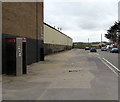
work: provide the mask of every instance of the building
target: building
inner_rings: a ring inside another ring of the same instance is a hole
[[[43,2],[38,2],[34,1],[36,2],[3,2],[2,5],[2,67],[3,73],[6,73],[6,61],[8,57],[6,54],[6,39],[11,38],[22,37],[26,39],[26,50],[27,48],[26,55],[26,62],[27,64],[31,64],[38,61],[43,60],[44,60],[44,45],[43,36],[44,30],[43,26],[44,16],[43,11],[44,7],[43,6]]]
[[[45,23],[44,24],[44,41],[45,55],[58,52],[72,49],[73,42],[72,38],[71,38],[60,31],[49,25]]]

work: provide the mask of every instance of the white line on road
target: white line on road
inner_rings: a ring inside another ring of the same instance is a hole
[[[118,78],[118,73],[113,70],[113,68],[112,68],[106,63],[101,59],[100,59],[106,66],[114,72],[117,76]]]
[[[104,58],[102,59],[104,60],[109,64],[115,69],[120,72],[120,70],[115,66],[107,60]]]

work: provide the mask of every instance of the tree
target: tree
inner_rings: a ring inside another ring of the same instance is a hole
[[[115,22],[113,26],[112,26],[107,30],[107,34],[105,34],[105,37],[111,41],[116,42],[117,40],[118,34],[117,36],[118,29],[120,32],[120,21],[116,22]]]

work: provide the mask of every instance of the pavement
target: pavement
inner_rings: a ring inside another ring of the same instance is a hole
[[[63,52],[56,54],[50,55],[45,57],[45,61],[32,64],[32,65],[28,66],[28,74],[26,75],[20,76],[14,77],[16,76],[3,76],[3,100],[118,100],[118,76],[104,63],[99,54],[100,53],[89,53],[89,51],[87,51],[79,49],[71,49],[73,50]]]

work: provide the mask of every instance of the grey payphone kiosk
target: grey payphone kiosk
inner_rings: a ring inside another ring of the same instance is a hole
[[[15,75],[19,76],[20,75],[25,74],[27,73],[26,64],[26,39],[24,38],[17,37],[19,38],[7,38],[6,41],[6,58],[7,56],[6,61],[6,73],[9,75]]]

